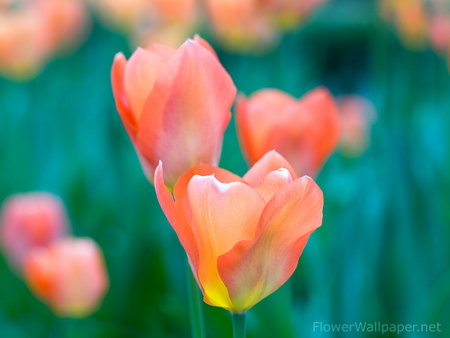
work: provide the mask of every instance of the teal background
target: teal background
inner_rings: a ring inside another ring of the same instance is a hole
[[[318,85],[326,85],[335,95],[359,93],[373,100],[378,112],[378,118],[372,129],[371,147],[361,157],[349,159],[337,153],[332,155],[317,179],[325,195],[324,225],[311,236],[294,275],[285,286],[250,310],[247,317],[248,337],[373,337],[381,334],[314,332],[313,322],[344,323],[379,321],[389,323],[442,323],[442,337],[450,337],[450,79],[444,59],[427,48],[414,52],[404,48],[391,28],[378,18],[372,1],[332,1],[326,5],[301,29],[285,35],[280,46],[266,55],[239,55],[223,51],[207,30],[203,33],[217,50],[220,59],[241,92],[248,94],[265,87],[280,88],[298,97]],[[25,83],[16,83],[0,77],[0,202],[13,193],[42,190],[59,194],[66,204],[75,235],[93,237],[103,249],[112,285],[99,311],[87,318],[77,320],[57,318],[30,293],[23,281],[10,270],[4,258],[0,255],[0,337],[190,337],[186,289],[184,253],[157,202],[153,188],[143,175],[137,158],[116,111],[110,83],[110,71],[114,54],[123,50],[128,57],[131,51],[125,38],[95,23],[92,32],[84,44],[72,54],[54,58],[37,78]],[[238,145],[233,119],[226,131],[221,166],[242,175],[247,169]],[[231,317],[227,311],[204,304],[207,337],[231,337]],[[404,337],[427,337],[431,334],[410,333]]]

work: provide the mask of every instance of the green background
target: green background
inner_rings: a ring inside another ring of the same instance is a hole
[[[225,53],[207,31],[201,32],[216,48],[220,59],[241,92],[248,94],[265,87],[280,88],[298,97],[318,85],[326,85],[335,95],[358,93],[372,99],[379,113],[372,130],[371,148],[359,158],[348,159],[337,152],[330,158],[317,179],[325,195],[324,225],[311,236],[294,275],[285,286],[250,310],[247,317],[248,337],[342,337],[350,335],[313,331],[313,323],[352,323],[357,321],[416,324],[441,322],[443,331],[440,336],[450,337],[450,77],[444,60],[428,48],[418,52],[405,49],[391,28],[379,19],[371,1],[340,1],[326,3],[303,28],[284,36],[280,46],[268,54],[251,56]],[[87,41],[72,54],[53,59],[38,77],[26,83],[16,83],[0,77],[0,202],[13,193],[42,190],[60,195],[66,204],[75,235],[93,237],[104,251],[111,285],[101,308],[88,318],[78,320],[57,318],[30,293],[23,281],[10,270],[4,258],[0,255],[0,337],[190,337],[186,289],[184,253],[157,202],[153,188],[143,175],[137,158],[116,111],[110,83],[110,71],[114,54],[122,50],[128,57],[131,51],[125,38],[95,23]],[[225,134],[221,166],[242,175],[247,168],[239,149],[233,119]],[[231,337],[230,315],[226,311],[204,304],[207,337]],[[353,333],[353,336],[377,336],[381,334]],[[412,332],[405,337],[430,336]]]

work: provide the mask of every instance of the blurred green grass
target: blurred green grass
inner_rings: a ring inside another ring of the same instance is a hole
[[[374,100],[379,116],[372,132],[372,145],[364,155],[353,160],[335,153],[317,178],[325,197],[324,224],[311,238],[302,256],[296,273],[285,286],[251,310],[248,316],[248,337],[339,337],[345,334],[313,332],[313,322],[336,323],[357,321],[403,323],[442,323],[445,337],[450,329],[450,79],[444,61],[428,50],[414,53],[403,48],[390,30],[380,26],[372,12],[360,19],[357,6],[349,15],[330,5],[302,29],[285,36],[280,47],[264,56],[238,56],[218,50],[219,57],[240,91],[246,94],[265,87],[281,88],[298,97],[315,86],[325,84],[335,94],[360,93]],[[190,337],[183,250],[158,205],[153,188],[146,180],[114,106],[109,75],[114,53],[121,51],[130,56],[128,44],[122,37],[95,24],[92,34],[83,46],[70,56],[53,60],[37,78],[27,83],[14,83],[0,78],[0,201],[14,193],[35,190],[46,190],[60,195],[66,203],[75,235],[93,237],[104,251],[112,286],[100,310],[89,318],[76,320],[58,318],[30,294],[21,279],[13,274],[1,256],[0,261],[0,334],[1,338],[32,337]],[[242,175],[246,170],[232,122],[226,131],[221,166]],[[204,305],[208,337],[231,337],[230,316],[226,311]]]

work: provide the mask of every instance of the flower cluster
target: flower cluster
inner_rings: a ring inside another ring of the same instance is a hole
[[[128,61],[121,52],[116,55],[112,69],[112,83],[117,109],[147,177],[154,184],[159,202],[187,254],[192,271],[207,303],[225,308],[234,313],[243,313],[280,287],[292,274],[309,237],[322,223],[323,196],[321,190],[309,175],[316,177],[329,156],[334,152],[341,139],[341,119],[346,120],[346,115],[340,116],[336,102],[330,92],[324,87],[316,88],[298,100],[284,92],[273,89],[262,90],[247,98],[240,94],[236,104],[236,121],[241,146],[251,168],[243,178],[218,167],[224,134],[231,117],[230,110],[236,95],[236,88],[211,46],[198,35],[175,49],[155,43],[146,49],[138,48]],[[362,124],[348,129],[355,134],[357,130],[362,134],[366,125]],[[347,137],[346,143],[361,142],[359,137]]]
[[[147,45],[151,42],[158,42],[177,46],[197,29],[205,24],[209,25],[220,42],[229,49],[250,51],[261,50],[273,45],[278,41],[280,32],[296,27],[301,23],[321,4],[329,0],[206,0],[202,1],[198,0],[90,0],[104,21],[117,25],[129,34],[137,45]]]
[[[88,315],[97,309],[108,287],[108,279],[103,257],[100,248],[93,240],[86,238],[75,238],[70,236],[70,227],[64,206],[61,200],[57,197],[48,193],[41,192],[15,195],[5,201],[2,210],[0,221],[0,240],[3,250],[11,265],[25,280],[32,292],[50,307],[55,314],[67,317],[82,317]]]
[[[423,0],[381,0],[381,10],[382,14],[388,21],[392,22],[398,31],[401,38],[407,46],[413,49],[419,49],[430,43],[433,48],[436,52],[445,56],[450,60],[450,3],[446,0],[433,0],[429,1]]]

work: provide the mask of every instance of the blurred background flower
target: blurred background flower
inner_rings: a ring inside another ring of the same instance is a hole
[[[338,98],[354,92],[370,101],[377,110],[366,149],[355,157],[341,151],[332,153],[315,179],[325,196],[323,227],[311,237],[299,261],[299,267],[285,286],[253,307],[247,315],[248,337],[315,337],[313,322],[382,321],[391,323],[441,322],[446,327],[450,318],[450,76],[446,64],[447,53],[444,23],[432,24],[430,17],[447,17],[448,1],[427,1],[425,42],[412,49],[391,21],[384,20],[379,0],[331,0],[321,4],[287,31],[280,27],[276,19],[264,15],[264,32],[270,32],[268,40],[246,42],[243,49],[230,48],[218,34],[205,6],[197,5],[195,32],[206,38],[239,91],[248,98],[262,88],[276,88],[297,99],[318,86],[326,86]],[[128,60],[136,46],[133,32],[106,23],[105,14],[89,1],[92,20],[84,31],[90,34],[62,54],[45,49],[49,37],[39,28],[41,20],[10,19],[14,6],[17,13],[26,12],[18,5],[5,7],[1,1],[0,33],[0,199],[5,204],[8,197],[23,191],[49,191],[62,197],[70,215],[73,236],[93,238],[103,252],[111,286],[98,311],[76,321],[58,317],[47,304],[37,300],[21,276],[12,270],[6,249],[0,255],[0,332],[2,337],[186,337],[190,331],[185,280],[185,254],[161,210],[153,189],[144,175],[115,106],[110,77],[114,55],[121,51]],[[248,169],[237,139],[236,121],[231,121],[225,132],[220,166],[242,176]],[[204,305],[207,336],[223,338],[231,336],[231,324],[226,310]],[[14,82],[13,69],[33,68],[24,72],[29,82]],[[189,37],[193,36],[189,30],[182,31]]]
[[[27,79],[33,77],[55,52],[69,48],[78,43],[88,26],[87,10],[82,1],[78,0],[0,0],[0,73],[16,79]]]
[[[345,155],[350,157],[357,156],[364,152],[370,146],[370,133],[372,124],[376,121],[376,113],[375,108],[372,102],[362,96],[353,94],[354,95],[345,95],[339,99],[339,109],[341,132],[340,142],[341,152]]]
[[[27,283],[34,294],[43,301],[48,304],[57,315],[68,317],[85,317],[97,309],[108,287],[108,280],[103,257],[96,243],[89,239],[80,239],[66,238],[54,242],[48,246],[35,249],[27,256],[24,266],[24,275]]]
[[[236,103],[236,124],[241,146],[249,164],[254,164],[268,151],[275,150],[285,157],[294,168],[298,176],[309,175],[315,177],[325,162],[335,149],[339,142],[341,131],[338,109],[334,99],[327,89],[320,87],[309,92],[298,101],[290,95],[281,91],[272,89],[261,90],[253,94],[248,100],[241,96]]]

